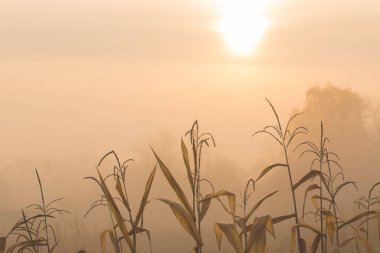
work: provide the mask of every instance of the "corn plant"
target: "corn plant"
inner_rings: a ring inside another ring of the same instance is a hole
[[[319,177],[319,184],[310,184],[305,191],[303,210],[303,218],[305,215],[305,206],[307,194],[314,190],[319,190],[319,194],[312,195],[312,200],[316,209],[315,213],[311,212],[314,216],[319,216],[320,230],[321,235],[320,239],[321,243],[321,253],[327,252],[327,241],[325,241],[325,237],[327,234],[332,245],[334,245],[334,237],[335,235],[337,245],[340,245],[338,220],[339,220],[338,214],[339,208],[336,200],[339,192],[343,189],[351,185],[357,189],[356,182],[350,181],[344,181],[344,176],[343,170],[339,162],[340,158],[337,154],[328,150],[326,145],[329,139],[324,136],[324,131],[323,122],[320,123],[320,139],[319,146],[310,141],[303,142],[296,147],[296,149],[302,146],[308,147],[302,152],[300,157],[311,152],[314,158],[311,163],[311,170],[298,182],[294,186],[295,189],[309,180],[313,180],[315,177]],[[336,182],[339,178],[340,175],[343,179],[343,182],[337,185]],[[332,168],[333,164],[338,168],[338,172],[334,172]],[[318,167],[317,169],[313,169],[314,163],[317,163]],[[327,202],[328,207],[324,207],[324,202]],[[325,191],[327,195],[323,195]],[[319,200],[319,207],[317,203]]]
[[[106,236],[108,235],[114,248],[117,253],[123,252],[122,242],[124,239],[131,253],[137,253],[137,234],[146,233],[150,245],[150,232],[143,227],[143,214],[148,203],[148,198],[155,174],[156,170],[156,165],[153,169],[147,181],[145,189],[136,216],[133,216],[132,210],[130,206],[126,184],[126,171],[129,165],[130,159],[121,163],[117,155],[113,150],[102,157],[97,166],[98,178],[92,177],[86,177],[86,179],[90,179],[96,182],[102,191],[102,194],[100,199],[92,203],[85,215],[86,216],[97,207],[104,206],[108,208],[110,219],[113,225],[111,229],[106,229],[101,233],[100,238],[103,253],[105,252],[106,244]],[[99,170],[102,163],[108,156],[113,156],[117,163],[112,167],[112,172],[103,177]],[[116,196],[112,195],[108,181],[112,181],[113,187],[115,187],[117,194]],[[122,215],[126,212],[128,216],[128,223],[126,224],[126,220]],[[119,205],[115,202],[118,201]]]
[[[367,240],[361,233],[362,231],[363,233],[363,228],[361,227],[355,226],[350,223],[345,224],[349,226],[354,233],[347,237],[345,240],[332,250],[332,253],[336,253],[340,251],[340,249],[342,249],[348,245],[352,242],[355,242],[355,246],[356,250],[357,253],[361,253],[359,245],[359,243],[367,249],[367,252],[372,252],[372,247]]]
[[[276,124],[266,126],[261,130],[256,132],[251,136],[254,136],[260,133],[268,134],[280,145],[282,149],[285,162],[281,163],[276,163],[265,168],[261,173],[257,179],[256,182],[258,181],[265,175],[272,170],[276,168],[286,168],[288,173],[288,178],[290,186],[290,190],[292,198],[293,210],[295,224],[299,224],[299,217],[297,207],[297,203],[296,199],[295,190],[293,186],[293,178],[292,171],[289,158],[289,150],[290,146],[293,142],[297,136],[308,133],[308,129],[302,126],[297,126],[294,130],[290,131],[290,126],[293,120],[297,117],[303,113],[294,114],[287,122],[284,129],[282,125],[277,112],[271,102],[267,99],[266,99],[270,106],[274,114],[276,120]],[[305,252],[306,250],[304,246],[305,244],[301,236],[299,227],[297,225],[296,229],[299,252]]]
[[[231,214],[234,218],[235,214],[235,195],[232,193],[225,190],[222,190],[205,195],[201,195],[201,182],[211,182],[201,177],[201,171],[202,151],[205,146],[215,145],[214,137],[209,133],[200,133],[198,123],[198,121],[195,121],[190,129],[186,134],[190,140],[192,155],[192,162],[191,162],[188,150],[182,138],[181,141],[181,148],[188,181],[191,192],[192,206],[182,188],[177,182],[169,169],[154,151],[153,152],[163,173],[169,184],[177,196],[180,203],[175,202],[164,198],[158,199],[169,206],[184,230],[191,235],[195,242],[195,247],[193,248],[193,252],[200,253],[202,252],[202,247],[204,244],[202,237],[201,223],[206,214],[209,209],[212,198],[220,201],[219,197],[226,196],[228,199]]]
[[[57,245],[57,240],[54,229],[49,220],[55,219],[58,214],[70,213],[66,210],[53,206],[58,202],[64,198],[59,198],[49,202],[46,202],[41,180],[38,171],[35,170],[40,190],[41,202],[40,204],[32,204],[26,207],[28,208],[32,208],[38,212],[29,217],[25,213],[23,209],[21,210],[22,218],[13,226],[5,239],[3,239],[4,247],[5,248],[6,239],[11,236],[16,236],[16,243],[12,244],[7,250],[6,253],[29,251],[30,252],[36,253],[40,252],[41,248],[46,248],[47,253],[53,253]]]
[[[373,216],[370,215],[373,206],[380,203],[380,197],[377,196],[373,197],[372,194],[376,187],[380,185],[380,181],[371,186],[369,193],[368,191],[368,196],[363,196],[353,202],[358,205],[359,209],[362,208],[369,214],[365,219],[359,226],[363,225],[365,223],[366,225],[366,229],[362,229],[366,236],[366,240],[369,242],[370,237],[369,228],[369,222],[371,219],[376,218],[377,220],[379,232],[379,239],[380,237],[380,216],[377,215]]]
[[[251,222],[254,213],[265,201],[277,193],[279,191],[274,191],[260,199],[259,201],[248,210],[248,203],[255,189],[255,181],[250,178],[245,187],[244,192],[242,195],[242,206],[243,216],[235,215],[235,223],[215,223],[214,230],[217,239],[219,251],[221,247],[222,234],[224,234],[236,253],[249,253],[253,252],[258,253],[262,253],[267,252],[267,247],[266,232],[268,232],[274,237],[275,237],[273,225],[277,223],[294,217],[294,215],[287,215],[273,218],[269,215],[255,217]],[[239,228],[242,232],[237,232]],[[224,208],[227,212],[229,211],[225,208]]]

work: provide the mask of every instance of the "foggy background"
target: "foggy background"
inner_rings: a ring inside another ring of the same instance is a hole
[[[380,24],[380,3],[372,1],[346,1],[343,9],[341,1],[272,1],[270,12],[271,24],[252,57],[236,57],[229,52],[221,34],[212,27],[218,18],[214,1],[125,1],[16,0],[0,2],[0,215],[0,236],[4,236],[21,215],[20,209],[39,200],[39,190],[34,169],[39,171],[47,199],[64,198],[60,205],[72,212],[57,219],[59,252],[74,252],[82,248],[90,252],[100,252],[99,233],[110,226],[107,213],[99,209],[84,220],[83,215],[100,193],[95,184],[82,178],[96,175],[96,166],[100,158],[110,150],[115,150],[122,160],[133,158],[127,177],[133,206],[136,211],[147,177],[156,162],[149,147],[154,148],[180,182],[186,176],[180,148],[180,139],[197,119],[202,130],[213,133],[217,148],[210,148],[204,158],[202,175],[212,181],[216,189],[226,189],[239,195],[249,178],[256,178],[265,166],[283,160],[280,150],[268,136],[249,136],[275,120],[265,98],[272,100],[284,123],[293,112],[305,112],[296,123],[307,126],[311,133],[295,141],[318,140],[320,120],[324,122],[331,149],[340,155],[347,180],[358,181],[359,192],[351,188],[338,200],[342,205],[346,219],[359,210],[351,202],[367,192],[371,185],[379,180],[378,166],[380,137],[379,96],[380,35],[377,31]],[[189,251],[193,241],[180,227],[168,207],[153,200],[145,213],[145,225],[151,231],[153,252],[176,252]],[[256,213],[275,216],[291,212],[290,195],[283,171],[275,171],[258,183],[254,199],[275,190],[281,190]],[[207,252],[218,252],[212,228],[213,222],[230,220],[213,202],[203,225]],[[275,226],[277,240],[270,243],[269,250],[278,253],[280,248],[289,249],[290,240],[288,234],[291,221]],[[164,197],[175,200],[175,196],[158,168],[150,198]],[[311,158],[307,156],[298,161],[299,151],[290,155],[297,179],[309,169]],[[230,252],[227,243],[223,243],[222,252]]]

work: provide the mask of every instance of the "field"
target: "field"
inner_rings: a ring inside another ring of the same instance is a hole
[[[100,158],[97,164],[81,184],[81,188],[87,188],[98,196],[92,200],[85,197],[79,201],[87,205],[87,210],[73,210],[65,207],[65,199],[45,190],[44,174],[35,168],[33,182],[39,191],[29,193],[38,197],[35,202],[21,207],[17,218],[5,213],[9,229],[0,239],[0,252],[49,252],[172,252],[176,251],[200,253],[215,252],[257,253],[274,252],[343,253],[348,252],[378,252],[380,236],[380,178],[378,173],[370,174],[373,182],[360,189],[360,182],[349,173],[347,177],[343,159],[329,144],[334,141],[327,134],[331,125],[317,120],[310,109],[314,104],[305,107],[305,112],[295,113],[285,120],[280,117],[271,101],[267,100],[266,112],[272,113],[274,123],[263,123],[263,127],[252,132],[252,140],[269,140],[277,160],[261,165],[255,174],[240,180],[239,190],[231,190],[231,175],[221,175],[214,185],[212,176],[217,177],[219,172],[207,173],[208,168],[214,163],[210,151],[217,148],[217,142],[212,133],[201,128],[200,122],[196,121],[184,133],[177,146],[176,155],[181,158],[180,169],[173,166],[172,154],[159,147],[151,146],[146,161],[153,166],[142,168],[144,177],[132,172],[135,161],[112,150]],[[323,88],[311,88],[309,95],[336,91],[341,97],[351,96],[350,100],[359,99],[353,92],[330,86]],[[346,148],[353,160],[362,155],[366,160],[375,157],[371,153],[361,154]],[[313,128],[303,125],[307,118],[312,119]],[[67,218],[79,212],[81,216],[75,216],[74,222],[68,222]],[[64,180],[69,184],[69,180],[77,180],[75,174]],[[332,125],[337,132],[343,132],[347,130]],[[354,129],[352,138],[358,137],[358,129]],[[89,219],[92,227],[82,225]],[[159,176],[159,187],[153,188]],[[227,162],[222,160],[216,167]],[[353,111],[346,102],[348,110]],[[336,118],[344,115],[334,114]]]

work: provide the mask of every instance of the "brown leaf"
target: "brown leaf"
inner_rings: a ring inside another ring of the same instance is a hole
[[[221,196],[227,196],[230,207],[231,212],[233,216],[234,219],[235,217],[235,194],[227,191],[225,190],[219,190],[218,192],[210,194],[208,194],[199,202],[205,202],[212,201],[210,200],[214,198],[218,198]],[[208,207],[207,208],[208,210]],[[207,213],[207,210],[206,211]]]
[[[155,166],[152,171],[147,181],[145,190],[143,196],[141,200],[140,206],[134,222],[134,227],[137,227],[138,223],[141,218],[145,208],[149,194],[154,178],[156,170],[156,166]]]
[[[271,193],[262,198],[261,200],[257,202],[253,208],[252,208],[248,214],[245,219],[246,219],[247,222],[252,215],[261,205],[266,199],[272,196],[278,192],[279,191],[275,191]]]
[[[117,240],[115,236],[113,231],[110,229],[105,229],[100,235],[100,241],[102,249],[102,253],[104,253],[106,250],[106,235],[108,234],[112,243],[114,247],[115,253],[119,253],[120,251],[119,245]]]
[[[187,172],[188,179],[191,187],[192,192],[194,195],[195,189],[193,179],[191,171],[190,164],[189,160],[188,151],[185,144],[184,143],[182,137],[181,140],[181,146],[183,158]]]
[[[233,224],[215,223],[214,227],[214,231],[217,239],[219,249],[220,251],[221,245],[221,241],[223,232],[225,234],[227,239],[229,242],[233,247],[236,253],[243,253],[242,243],[238,233],[236,230],[235,226]]]
[[[134,252],[134,245],[131,240],[129,236],[129,234],[127,228],[124,223],[124,220],[110,192],[101,175],[98,170],[98,173],[102,190],[106,198],[108,204],[113,214],[118,226],[122,233],[128,245],[132,252]]]
[[[261,174],[259,176],[256,180],[256,182],[260,179],[266,174],[272,170],[273,169],[277,167],[288,167],[288,165],[286,164],[277,163],[272,165],[271,165],[262,170]]]
[[[189,213],[179,204],[175,202],[165,199],[158,199],[169,206],[176,217],[180,224],[185,230],[187,232],[191,235],[198,244],[203,245],[203,242],[199,232],[195,225],[193,220]]]
[[[179,200],[187,211],[190,214],[194,221],[196,220],[195,214],[187,199],[185,194],[175,179],[172,175],[170,171],[157,155],[153,149],[152,150],[165,177],[172,188],[175,192]]]
[[[274,236],[273,223],[271,218],[268,214],[267,216],[256,217],[252,225],[249,236],[248,241],[247,249],[246,249],[248,253],[265,253],[266,247],[266,231],[267,231]]]

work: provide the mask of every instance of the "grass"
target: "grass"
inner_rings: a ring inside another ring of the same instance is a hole
[[[353,180],[346,180],[339,156],[329,150],[324,124],[321,121],[318,144],[306,139],[310,131],[305,126],[294,126],[294,120],[302,114],[295,114],[283,124],[273,104],[267,100],[275,118],[275,124],[268,125],[252,135],[266,134],[279,145],[283,160],[263,168],[255,179],[249,179],[242,188],[241,201],[237,201],[235,193],[224,189],[215,189],[210,179],[203,177],[203,170],[207,169],[203,160],[205,148],[216,147],[213,135],[208,132],[201,132],[198,121],[195,121],[180,140],[180,154],[183,160],[183,171],[186,175],[185,183],[181,183],[172,175],[173,169],[169,162],[165,161],[153,150],[152,160],[157,163],[150,172],[138,206],[131,206],[129,195],[136,190],[128,187],[128,180],[132,180],[127,174],[133,159],[121,161],[115,151],[108,152],[100,159],[94,176],[85,177],[98,185],[100,197],[91,203],[84,216],[100,214],[94,212],[99,208],[104,208],[111,225],[103,228],[99,236],[99,246],[102,253],[111,251],[116,253],[129,252],[133,253],[142,252],[137,235],[146,235],[152,253],[151,234],[144,222],[144,214],[151,200],[149,198],[155,178],[157,166],[176,196],[175,201],[164,196],[154,200],[169,207],[180,226],[193,242],[192,253],[203,253],[206,242],[204,222],[211,209],[211,201],[217,202],[219,209],[227,214],[228,221],[213,221],[213,228],[216,239],[216,246],[221,250],[223,237],[225,237],[235,253],[265,253],[270,251],[267,234],[275,238],[275,231],[282,221],[293,220],[289,228],[290,249],[286,252],[315,253],[347,252],[348,246],[353,245],[352,249],[359,253],[364,249],[368,252],[372,252],[372,244],[380,240],[370,234],[375,222],[380,236],[380,197],[375,195],[375,191],[380,182],[374,184],[366,195],[353,202],[358,205],[360,212],[345,220],[340,198],[347,195],[343,190],[350,188],[358,190],[358,183]],[[6,236],[0,237],[0,252],[10,253],[15,252],[50,253],[57,252],[58,238],[56,238],[52,221],[62,214],[69,212],[56,206],[63,198],[47,201],[40,175],[36,169],[36,175],[40,191],[41,202],[30,205],[20,210],[20,218]],[[271,173],[275,173],[276,169],[286,170],[286,180],[289,185],[287,192],[290,197],[291,210],[275,218],[270,212],[260,217],[256,215],[258,209],[270,201],[278,201],[278,189],[270,189],[261,199],[255,196],[256,189],[266,184],[262,179]],[[309,170],[302,170],[301,178],[296,178],[294,163],[305,158],[310,165]],[[307,236],[310,232],[315,235],[311,238]],[[297,198],[301,194],[303,198]]]

